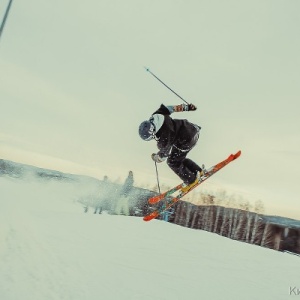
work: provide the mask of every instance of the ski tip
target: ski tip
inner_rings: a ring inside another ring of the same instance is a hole
[[[143,220],[147,222],[155,218],[155,216],[151,216],[147,215],[149,216],[145,216],[144,215]]]
[[[233,159],[234,159],[238,158],[241,154],[241,150],[239,150],[236,154],[235,152]]]
[[[158,202],[163,198],[161,194],[156,196],[155,196],[149,199],[148,202],[150,204],[154,204]]]
[[[156,212],[154,212],[150,214],[143,217],[144,222],[145,221],[149,221],[156,218],[159,214]]]

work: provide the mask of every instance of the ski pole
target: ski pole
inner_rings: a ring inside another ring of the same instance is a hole
[[[161,193],[159,181],[158,171],[157,164],[155,161],[156,174],[157,180],[158,189],[159,195]]]
[[[6,20],[8,16],[12,2],[14,0],[10,0],[6,9],[6,11],[1,24],[0,31],[0,39],[5,25]]]
[[[149,68],[145,67],[144,67],[146,70],[148,72],[160,82],[172,92],[178,97],[182,100],[187,104],[189,105],[189,103],[179,95],[167,85],[152,72],[151,72]]]

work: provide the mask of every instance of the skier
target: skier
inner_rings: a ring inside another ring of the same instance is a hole
[[[142,122],[139,127],[139,135],[143,140],[148,141],[155,139],[159,150],[158,153],[154,153],[150,156],[157,164],[166,160],[169,167],[183,180],[184,184],[182,191],[186,191],[193,187],[200,179],[203,174],[203,170],[194,162],[186,157],[189,152],[196,144],[198,140],[201,127],[186,120],[178,119],[173,119],[169,116],[174,112],[193,111],[197,109],[195,105],[191,104],[184,104],[172,106],[166,106],[161,104],[160,108],[153,113],[149,120]]]

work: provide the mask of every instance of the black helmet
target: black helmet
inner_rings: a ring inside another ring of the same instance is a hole
[[[142,122],[139,127],[139,134],[142,139],[146,141],[149,141],[153,139],[154,137],[155,132],[155,128],[154,123],[148,120],[143,122]]]

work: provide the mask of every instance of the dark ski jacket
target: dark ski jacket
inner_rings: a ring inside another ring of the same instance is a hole
[[[158,155],[163,158],[168,156],[173,146],[179,150],[186,152],[190,150],[194,146],[197,141],[195,137],[201,128],[201,127],[192,123],[185,119],[173,119],[170,117],[171,113],[165,105],[161,104],[160,108],[151,115],[159,114],[164,115],[164,120],[163,124],[159,130],[155,133],[157,144],[159,150]]]

